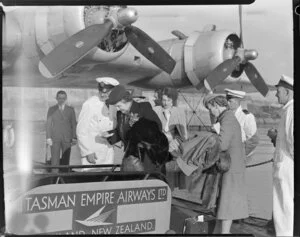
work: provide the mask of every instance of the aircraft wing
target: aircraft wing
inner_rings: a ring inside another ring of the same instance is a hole
[[[249,80],[241,81],[240,76],[243,72],[243,67],[239,64],[248,59],[256,59],[255,51],[248,51],[240,47],[241,41],[238,35],[231,31],[225,30],[216,30],[216,26],[206,27],[201,31],[196,31],[187,36],[178,31],[174,31],[175,38],[170,38],[156,43],[139,29],[131,28],[137,36],[129,35],[123,28],[113,27],[97,46],[92,49],[82,58],[68,66],[60,73],[54,74],[55,78],[45,78],[43,71],[39,71],[38,65],[42,62],[47,62],[46,57],[79,32],[94,24],[101,24],[107,17],[108,13],[116,10],[106,6],[97,7],[76,6],[67,8],[57,7],[32,8],[26,12],[16,9],[13,16],[7,13],[3,48],[4,55],[2,63],[4,67],[3,76],[3,86],[54,87],[85,88],[95,88],[95,78],[103,76],[110,76],[119,80],[121,84],[149,89],[165,87],[185,88],[194,87],[201,89],[205,87],[204,80],[208,79],[208,84],[214,86],[213,90],[239,85],[247,92],[252,92],[254,88]],[[165,60],[159,58],[166,57],[176,64],[167,70],[160,66]],[[235,74],[228,77],[222,73],[228,65],[232,65],[230,70]],[[232,58],[238,53],[242,60],[233,63]],[[74,46],[80,47],[85,43],[79,40]],[[85,14],[84,23],[80,17],[83,11]],[[119,16],[121,20],[126,20],[126,16]],[[149,43],[142,44],[144,38]],[[51,57],[51,62],[55,61],[55,57]]]

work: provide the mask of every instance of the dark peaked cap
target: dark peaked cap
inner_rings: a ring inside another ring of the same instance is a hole
[[[116,86],[112,89],[110,95],[109,93],[109,97],[106,102],[111,105],[115,105],[116,103],[120,101],[126,96],[130,94],[131,93],[127,91],[125,87],[121,85],[118,85]]]

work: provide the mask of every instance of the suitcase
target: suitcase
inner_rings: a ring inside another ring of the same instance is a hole
[[[215,224],[215,220],[212,218],[202,216],[204,215],[200,215],[198,216],[187,218],[185,219],[183,229],[183,234],[210,234],[214,231],[213,230]]]

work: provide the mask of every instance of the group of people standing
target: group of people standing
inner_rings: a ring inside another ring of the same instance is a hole
[[[62,90],[57,93],[58,104],[50,108],[47,115],[47,144],[51,145],[52,159],[52,165],[58,165],[62,156],[61,164],[68,164],[71,146],[77,142],[80,149],[82,165],[101,164],[114,164],[114,144],[121,141],[124,147],[124,156],[122,162],[125,171],[129,166],[123,161],[128,161],[130,157],[138,157],[142,159],[142,169],[149,169],[159,171],[166,174],[166,163],[177,159],[182,153],[182,146],[189,138],[186,117],[184,111],[177,106],[178,93],[176,89],[170,88],[164,88],[159,91],[156,106],[144,100],[137,102],[132,94],[114,78],[104,77],[96,79],[99,93],[85,101],[80,112],[77,126],[74,109],[64,104],[68,96]],[[230,156],[231,161],[229,170],[223,174],[216,218],[218,219],[213,233],[230,233],[232,220],[247,218],[248,212],[245,173],[247,159],[252,156],[253,152],[259,141],[257,134],[257,128],[254,115],[241,108],[241,100],[245,97],[245,92],[226,89],[226,96],[210,94],[204,98],[204,105],[210,112],[212,123],[212,132],[217,133],[221,151],[226,151]],[[273,211],[276,235],[292,235],[293,231],[293,126],[293,80],[283,75],[277,85],[277,96],[280,103],[284,105],[279,130],[267,133],[276,144],[274,163],[274,207]],[[140,170],[137,165],[135,170]],[[136,166],[131,163],[132,168]]]

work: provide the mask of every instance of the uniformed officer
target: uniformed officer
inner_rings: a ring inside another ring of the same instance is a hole
[[[107,142],[107,140],[102,138],[102,134],[107,131],[111,130],[115,127],[116,123],[116,110],[114,106],[111,106],[105,103],[108,98],[109,94],[113,88],[120,84],[116,79],[109,77],[102,77],[100,78],[96,78],[98,85],[98,95],[93,96],[86,101],[84,103],[78,119],[77,132],[78,144],[80,149],[82,160],[82,165],[101,164],[114,164],[114,153],[113,146]]]
[[[228,101],[229,108],[233,111],[236,117],[240,124],[241,128],[242,137],[242,141],[245,145],[245,149],[246,155],[249,158],[253,153],[255,148],[258,144],[259,139],[256,133],[257,133],[257,128],[256,121],[254,115],[247,110],[246,109],[242,109],[241,104],[241,100],[245,97],[246,93],[243,91],[225,89],[227,101]]]
[[[276,236],[293,236],[294,220],[294,134],[293,136],[294,128],[294,111],[293,88],[293,84],[294,80],[288,76],[282,75],[278,84],[276,85],[277,89],[276,97],[278,98],[278,102],[283,105],[281,117],[277,131],[268,132],[268,135],[271,139],[277,141],[273,143],[276,145],[274,156],[273,175],[273,216]]]

